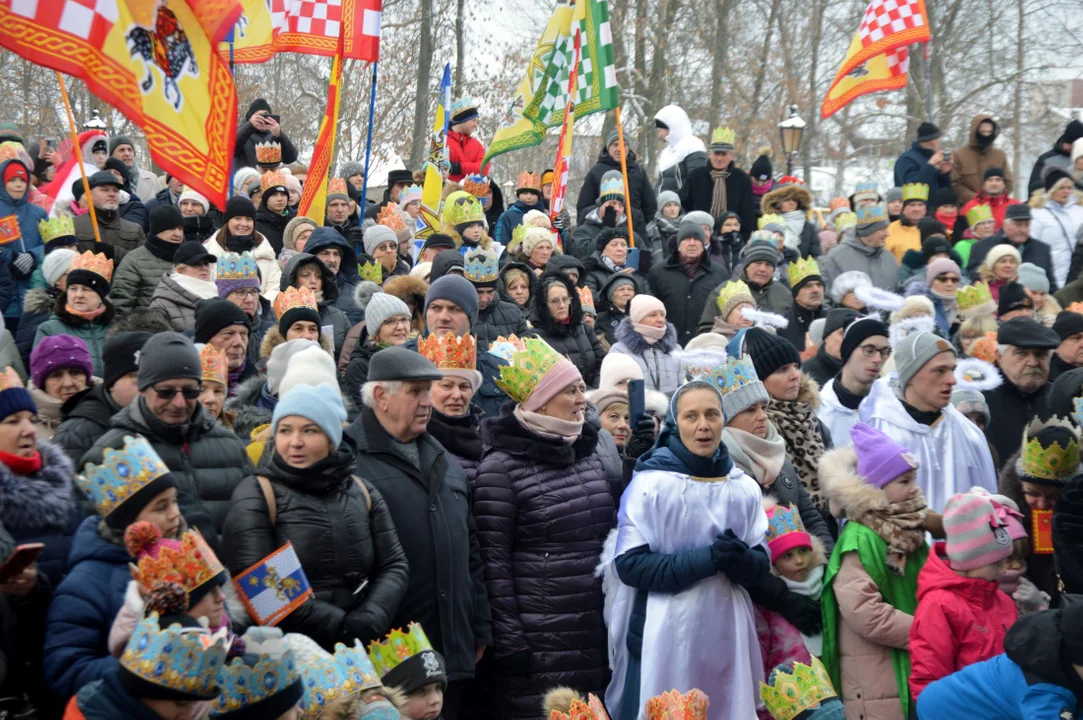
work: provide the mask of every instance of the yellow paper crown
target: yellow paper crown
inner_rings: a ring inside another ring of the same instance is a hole
[[[75,476],[75,483],[103,517],[107,517],[134,495],[152,482],[170,471],[147,440],[140,436],[125,436],[122,449],[104,448],[101,464],[86,463],[81,474]]]
[[[774,672],[771,685],[759,682],[760,694],[768,711],[775,720],[793,720],[806,710],[818,708],[824,701],[838,697],[825,667],[818,658],[813,657],[811,667],[795,661],[792,674],[779,671]]]
[[[40,221],[38,225],[39,233],[44,244],[57,238],[64,237],[75,236],[74,226],[72,217],[64,215]]]
[[[515,403],[523,404],[544,376],[554,368],[564,357],[540,338],[526,338],[525,343],[525,350],[513,354],[508,365],[500,367],[500,377],[494,381]]]
[[[401,214],[391,204],[387,204],[377,213],[377,224],[387,227],[397,233],[407,228]]]
[[[346,180],[342,178],[331,178],[328,184],[327,195],[328,199],[333,195],[341,195],[348,196],[348,192]]]
[[[261,176],[260,181],[260,189],[265,192],[270,188],[280,188],[285,190],[286,184],[285,175],[278,171],[268,171]]]
[[[821,277],[820,271],[817,263],[815,259],[810,257],[806,259],[799,259],[789,264],[787,273],[791,288],[794,287],[803,280],[810,277]]]
[[[534,192],[540,195],[541,191],[541,182],[539,174],[529,172],[524,172],[518,177],[517,192],[525,190]]]
[[[177,583],[190,593],[224,572],[224,566],[196,529],[192,529],[185,532],[180,542],[165,540],[158,541],[156,553],[152,551],[142,555],[137,566],[132,567],[132,578],[148,588],[167,582]]]
[[[1079,473],[1080,449],[1078,438],[1078,432],[1071,423],[1054,415],[1048,421],[1034,420],[1024,429],[1021,455],[1018,461],[1017,470],[1020,475],[1047,481],[1064,482]],[[1042,430],[1058,428],[1067,432],[1071,437],[1063,447],[1059,441],[1054,441],[1044,448],[1037,436]]]
[[[447,213],[451,226],[456,226],[468,223],[480,222],[484,221],[484,210],[477,198],[468,193],[464,193],[452,201],[449,197],[450,205]]]
[[[476,358],[477,348],[476,341],[473,336],[468,334],[461,337],[457,337],[451,333],[438,337],[432,333],[426,338],[418,338],[418,352],[435,364],[439,370],[476,370]]]
[[[382,284],[382,265],[378,262],[374,261],[369,263],[360,264],[358,268],[362,280],[374,282],[378,285]]]
[[[218,350],[208,342],[200,352],[200,356],[202,371],[202,380],[217,382],[224,386],[228,386],[228,361],[226,353]]]
[[[590,287],[586,286],[576,289],[579,296],[581,305],[584,307],[594,307],[594,299]]]
[[[189,695],[212,699],[218,694],[215,689],[217,675],[226,658],[227,650],[224,632],[214,635],[201,628],[182,628],[178,623],[165,628],[160,628],[158,612],[154,612],[138,623],[120,658],[120,666],[147,683]]]
[[[707,695],[698,689],[693,689],[682,695],[676,690],[672,690],[651,698],[646,702],[647,720],[706,720],[709,701]]]
[[[757,222],[757,228],[761,230],[769,224],[777,224],[785,227],[786,223],[782,216],[774,213],[770,213],[761,216]]]
[[[525,224],[520,224],[513,229],[512,236],[512,240],[509,246],[510,251],[520,247],[528,228]]]
[[[462,189],[478,198],[486,197],[490,189],[490,180],[487,176],[481,175],[467,175],[461,182]]]
[[[930,191],[929,185],[922,183],[910,183],[902,185],[902,198],[904,203],[909,200],[916,200],[924,202],[928,202]]]
[[[82,269],[98,275],[106,280],[107,282],[111,280],[114,266],[114,260],[107,258],[103,253],[95,253],[87,251],[77,255],[73,258],[69,267],[69,272]]]
[[[410,658],[419,655],[425,651],[432,651],[433,647],[419,623],[413,622],[408,627],[406,632],[400,629],[392,630],[383,641],[374,641],[369,646],[369,658],[376,671],[382,678],[393,669]]]
[[[719,127],[712,130],[711,145],[728,145],[732,147],[735,143],[735,130],[728,127]]]
[[[728,281],[719,291],[718,301],[718,306],[720,310],[724,309],[734,297],[739,295],[747,297],[747,302],[755,304],[749,286],[742,280]]]
[[[957,306],[961,312],[979,307],[987,303],[992,304],[993,300],[991,292],[988,283],[980,281],[970,285],[959,289],[956,300]],[[992,312],[995,308],[989,310]]]
[[[856,225],[857,221],[857,217],[855,213],[851,212],[842,212],[835,217],[834,224],[836,231],[840,232]]]
[[[276,164],[281,162],[282,154],[281,144],[276,142],[268,142],[266,143],[257,143],[255,147],[257,163],[263,165],[267,165]]]
[[[318,303],[314,292],[306,287],[295,287],[291,286],[277,295],[274,304],[275,316],[280,319],[290,310],[301,307],[309,308],[318,312]]]
[[[985,204],[980,204],[972,207],[967,211],[966,216],[967,222],[971,228],[982,222],[987,221],[995,221],[994,215],[990,206]]]

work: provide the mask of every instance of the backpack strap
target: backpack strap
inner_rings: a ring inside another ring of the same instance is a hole
[[[365,498],[367,510],[371,511],[372,507],[372,501],[370,493],[365,484],[360,477],[353,475],[353,478],[363,494]]]
[[[261,489],[268,508],[268,514],[272,528],[274,528],[276,521],[276,502],[269,478],[257,475],[257,481]]]

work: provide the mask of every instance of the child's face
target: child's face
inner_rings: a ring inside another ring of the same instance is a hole
[[[191,700],[187,701],[168,700],[158,699],[142,699],[143,704],[152,710],[157,716],[163,720],[189,720],[196,702]]]
[[[884,486],[883,490],[888,499],[889,503],[898,503],[905,502],[914,498],[920,490],[916,484],[916,470],[911,470],[899,476]]]
[[[461,234],[466,239],[476,242],[480,240],[483,234],[483,225],[480,223],[473,223],[466,227]]]
[[[807,547],[797,547],[789,550],[775,561],[774,566],[783,577],[796,582],[803,582],[807,579],[811,569],[812,551]]]
[[[1005,558],[994,563],[982,566],[981,567],[966,571],[966,576],[971,578],[984,580],[992,582],[997,580],[1006,568],[1007,562]]]
[[[406,703],[401,710],[402,714],[412,720],[435,720],[441,716],[443,701],[443,691],[440,683],[431,683],[409,695]]]

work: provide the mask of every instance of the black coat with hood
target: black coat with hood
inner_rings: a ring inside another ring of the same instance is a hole
[[[23,311],[15,334],[16,346],[25,366],[29,369],[29,357],[34,345],[34,340],[38,326],[50,318],[57,300],[61,294],[60,290],[54,287],[48,288],[35,288],[26,292],[23,302]]]
[[[721,264],[713,263],[705,251],[700,264],[696,266],[691,277],[680,264],[678,251],[674,248],[665,262],[652,268],[649,277],[650,293],[666,306],[666,319],[676,327],[678,342],[683,346],[697,334],[697,327],[704,308],[714,289],[728,280],[730,276],[728,270]]]
[[[256,231],[264,236],[270,243],[276,255],[280,254],[283,248],[284,232],[286,226],[294,216],[294,211],[288,207],[285,214],[271,211],[266,204],[266,196],[263,197],[260,207],[257,211],[255,221]]]
[[[235,489],[223,532],[224,558],[232,574],[236,576],[288,542],[293,545],[315,596],[279,622],[283,631],[305,634],[330,653],[337,642],[352,643],[355,637],[365,646],[387,634],[407,589],[409,569],[388,505],[378,490],[366,481],[364,491],[352,475],[356,449],[347,438],[327,459],[301,471],[289,466],[275,451],[261,464],[256,473],[269,479],[276,506],[276,517],[272,523],[266,498],[255,476],[246,477]]]
[[[61,408],[62,420],[51,440],[66,453],[73,463],[77,463],[93,445],[109,428],[111,419],[120,409],[102,382],[75,395],[65,402]]]
[[[650,183],[645,170],[638,164],[636,154],[628,149],[626,162],[627,168],[627,182],[630,202],[625,203],[638,211],[638,215],[633,214],[633,226],[636,234],[646,237],[647,233],[646,219],[653,219],[657,210],[657,200],[655,191]],[[601,181],[606,172],[613,171],[622,172],[621,163],[609,155],[608,148],[604,148],[599,154],[596,163],[587,174],[580,189],[577,201],[577,224],[583,223],[587,214],[598,202]]]
[[[322,278],[322,298],[317,302],[321,328],[329,325],[333,328],[334,348],[333,346],[334,357],[338,357],[346,338],[347,333],[352,325],[347,315],[337,304],[340,290],[333,273],[317,256],[302,252],[291,257],[281,275],[280,290],[284,291],[291,286],[297,286],[297,276],[303,265],[312,264],[319,268]]]
[[[619,273],[612,273],[605,282],[599,291],[593,293],[596,310],[598,314],[594,328],[596,333],[603,335],[610,346],[617,342],[615,335],[616,329],[627,316],[628,304],[622,311],[613,305],[609,298],[613,284],[626,276]]]
[[[529,282],[530,298],[533,298],[537,288],[538,277],[529,265],[515,261],[510,261],[501,267],[500,274],[502,287],[506,289],[508,282],[506,276],[508,270],[515,269],[524,273],[527,277]],[[528,320],[530,313],[530,301],[524,306],[519,306],[515,303],[523,317]],[[550,258],[550,262],[557,257],[569,257],[564,255],[558,256],[555,255]],[[580,268],[583,266],[579,263]]]
[[[590,288],[595,297],[599,294],[615,272],[605,264],[600,252],[595,251],[582,262],[587,273],[580,278],[580,284]],[[636,294],[644,294],[648,292],[648,276],[637,270],[625,274],[632,279],[636,286]],[[641,261],[648,256],[645,254],[640,254]]]
[[[741,231],[746,237],[756,229],[757,213],[759,206],[758,198],[753,194],[751,180],[746,172],[731,163],[727,170],[729,174],[725,181],[726,189],[726,209],[737,213],[741,219]],[[697,210],[710,213],[713,196],[714,181],[711,176],[711,167],[709,163],[691,170],[686,181],[680,191],[683,213]]]
[[[281,162],[285,165],[289,165],[297,161],[298,155],[296,148],[283,130],[276,136],[269,132],[257,130],[250,121],[251,116],[260,110],[270,110],[269,105],[263,99],[256,99],[250,105],[245,115],[245,122],[237,127],[234,156],[237,165],[258,168],[256,145],[262,143],[277,143],[281,145]]]
[[[532,298],[532,323],[536,335],[545,341],[558,352],[568,358],[579,370],[585,383],[589,386],[596,386],[601,363],[605,353],[592,329],[583,322],[583,310],[577,293],[570,280],[562,276],[545,276],[539,284],[538,291]],[[559,323],[555,321],[549,309],[546,297],[548,289],[555,283],[563,284],[567,290],[571,302],[569,323]]]
[[[335,277],[339,297],[333,303],[348,316],[350,326],[364,320],[364,312],[357,306],[353,296],[354,290],[361,281],[358,271],[356,248],[332,227],[315,228],[305,245],[305,252],[316,256],[322,249],[337,248],[342,256],[339,270]]]

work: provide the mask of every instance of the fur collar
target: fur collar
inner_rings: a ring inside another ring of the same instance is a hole
[[[654,348],[658,349],[667,354],[673,352],[677,347],[677,333],[674,325],[667,322],[666,332],[662,339],[653,345],[647,343],[643,336],[636,331],[630,317],[626,317],[620,322],[615,331],[617,341],[623,343],[633,354],[642,355]]]
[[[830,451],[821,456],[819,464],[819,475],[821,485],[828,497],[832,514],[836,517],[859,516],[871,510],[885,508],[889,505],[886,494],[880,489],[865,482],[857,472],[857,457],[853,447],[841,447]]]
[[[15,475],[8,467],[0,463],[0,524],[15,535],[25,535],[64,528],[68,525],[74,500],[72,487],[73,463],[57,446],[47,442],[39,442],[38,447],[42,460],[42,468],[35,474],[27,477]]]
[[[807,189],[799,185],[785,185],[769,192],[762,197],[762,206],[764,214],[781,214],[780,205],[785,200],[792,200],[798,202],[798,209],[806,212],[812,207],[813,201],[812,193]]]
[[[802,371],[799,393],[797,398],[797,402],[804,402],[809,404],[815,412],[820,408],[820,386],[813,378]]]
[[[24,298],[23,307],[24,311],[29,313],[44,314],[52,313],[56,300],[60,293],[54,289],[36,288],[27,292]]]
[[[263,387],[266,381],[266,377],[262,376],[254,376],[247,379],[236,386],[234,393],[234,397],[228,399],[225,404],[225,407],[232,410],[237,410],[245,406],[254,405],[260,396]]]
[[[286,342],[284,337],[279,330],[277,324],[273,324],[266,332],[260,345],[260,359],[265,362],[269,359],[272,352],[277,346]],[[333,348],[329,339],[322,331],[320,334],[320,345],[324,350],[333,355]]]

